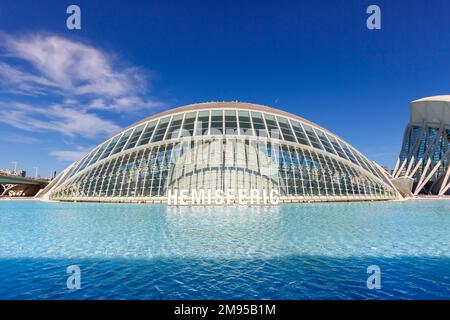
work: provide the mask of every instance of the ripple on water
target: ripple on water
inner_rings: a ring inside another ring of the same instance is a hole
[[[39,299],[111,299],[124,298],[147,299],[321,299],[431,298],[450,299],[450,201],[411,201],[409,202],[289,205],[270,208],[180,208],[145,205],[79,204],[27,202],[0,202],[0,298]],[[70,292],[66,288],[66,267],[71,264],[79,264],[82,271],[82,290]],[[382,289],[375,291],[366,289],[367,267],[374,264],[379,265],[382,271]]]

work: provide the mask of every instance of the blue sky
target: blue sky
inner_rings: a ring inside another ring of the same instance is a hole
[[[2,0],[0,8],[0,168],[12,167],[11,161],[18,161],[20,167],[32,173],[37,165],[40,175],[47,176],[50,170],[60,171],[76,158],[121,128],[161,110],[196,102],[236,100],[264,104],[291,112],[313,121],[339,135],[378,163],[392,167],[398,154],[404,129],[409,117],[408,103],[416,98],[449,93],[450,75],[450,3],[445,0],[423,1],[358,1],[354,0],[312,1],[180,1],[44,1]],[[71,4],[79,4],[82,14],[82,30],[66,29],[66,7]],[[382,30],[366,29],[366,9],[371,3],[381,7]]]

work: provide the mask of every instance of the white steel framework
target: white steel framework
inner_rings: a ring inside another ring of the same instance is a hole
[[[151,202],[167,202],[168,189],[207,190],[244,189],[248,191],[276,189],[284,202],[375,200],[396,199],[398,194],[383,170],[370,161],[353,147],[335,135],[311,122],[291,114],[267,107],[248,103],[224,102],[191,105],[174,109],[143,120],[120,132],[95,148],[79,161],[73,164],[61,174],[56,183],[46,190],[44,196],[50,199],[68,201]]]

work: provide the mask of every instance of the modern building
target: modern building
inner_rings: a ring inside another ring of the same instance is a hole
[[[153,203],[216,205],[236,204],[247,205],[261,205],[285,202],[387,200],[396,199],[399,195],[385,171],[368,159],[348,143],[329,131],[309,121],[292,114],[268,107],[249,103],[227,102],[215,102],[184,106],[149,117],[121,131],[96,147],[80,160],[74,163],[54,179],[41,195],[47,199],[67,201],[144,202]]]
[[[450,194],[450,168],[449,164],[450,158],[450,95],[423,98],[410,103],[410,121],[406,128],[401,151],[392,175],[397,181],[409,179],[411,182],[411,188],[410,192],[414,195],[424,194],[435,195],[446,195]]]

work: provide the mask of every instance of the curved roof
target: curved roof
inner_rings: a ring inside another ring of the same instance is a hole
[[[350,163],[378,177],[382,178],[373,165],[365,156],[344,140],[327,130],[310,121],[287,112],[265,106],[250,103],[232,102],[213,102],[207,103],[193,104],[165,111],[146,118],[120,131],[91,150],[81,159],[77,162],[69,176],[76,175],[90,167],[120,153],[150,144],[158,143],[163,140],[175,139],[167,136],[181,127],[182,121],[178,120],[172,121],[176,116],[191,112],[197,112],[215,109],[228,110],[226,109],[260,112],[262,124],[266,123],[267,130],[265,134],[269,133],[271,138],[275,138],[268,132],[273,129],[277,130],[280,134],[276,139],[282,140],[286,143],[292,143],[301,145],[333,155]],[[285,118],[287,122],[282,122],[278,119],[269,126],[268,119],[265,119],[267,114],[271,114],[279,118]],[[190,136],[199,136],[197,131],[191,130]],[[252,128],[251,136],[260,136]],[[161,123],[158,119],[169,119]],[[251,125],[256,130],[256,123]],[[296,124],[292,121],[297,121],[300,125]]]
[[[81,175],[88,170],[125,154],[130,154],[138,150],[164,143],[181,141],[183,137],[180,133],[188,126],[188,136],[197,138],[203,135],[216,135],[210,130],[222,127],[221,135],[228,135],[227,130],[233,130],[229,135],[248,136],[246,132],[241,133],[241,128],[249,128],[250,136],[260,137],[259,130],[263,130],[264,137],[273,138],[283,143],[309,149],[333,157],[337,160],[344,161],[349,165],[365,172],[385,183],[389,183],[386,178],[375,165],[356,149],[333,133],[312,122],[293,114],[266,106],[251,103],[233,102],[210,102],[183,106],[158,113],[135,123],[112,136],[87,153],[85,157],[74,163],[68,171],[64,183]],[[196,119],[200,119],[202,111],[210,111],[207,131],[203,131],[205,127],[200,126],[200,133],[197,129]],[[223,111],[221,120],[213,120],[214,108]],[[226,120],[227,109],[235,112],[235,120]],[[251,116],[241,116],[238,110],[247,111],[252,111]],[[279,134],[272,135],[271,130],[276,130]],[[195,113],[194,118],[184,114]],[[170,135],[177,130],[181,130],[175,135]],[[212,126],[219,123],[220,126]],[[246,123],[245,117],[249,118]]]
[[[419,99],[411,102],[410,107],[410,122],[416,124],[425,123],[438,124],[442,123],[450,125],[450,95],[441,95],[437,96],[432,96]]]
[[[263,105],[245,102],[231,101],[233,102],[227,102],[208,102],[191,104],[170,109],[153,115],[143,119],[127,127],[119,132],[125,131],[130,128],[153,119],[169,115],[176,113],[194,111],[205,109],[217,109],[230,108],[246,110],[251,110],[263,112],[268,112],[289,117],[296,119],[305,123],[310,124],[318,128],[331,134],[335,135],[335,134],[313,122],[301,117],[297,116],[297,115],[267,106]],[[116,135],[117,133],[113,134]]]
[[[450,95],[436,95],[438,96],[433,96],[421,98],[413,101],[410,103],[423,102],[450,102]]]

